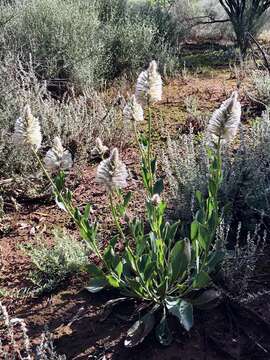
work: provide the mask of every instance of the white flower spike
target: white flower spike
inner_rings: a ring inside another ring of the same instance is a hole
[[[241,117],[241,105],[238,99],[238,92],[234,91],[229,99],[225,100],[222,104],[219,109],[214,112],[209,122],[208,127],[208,132],[212,137],[215,142],[219,137],[222,142],[230,142],[235,136],[237,132],[240,123]]]
[[[103,144],[100,138],[99,137],[96,139],[95,146],[91,151],[91,154],[92,158],[101,157],[108,153],[109,149],[107,146],[103,145]]]
[[[144,120],[144,115],[142,106],[138,102],[135,95],[132,95],[132,96],[126,105],[123,110],[124,119],[128,121],[132,121],[139,122]]]
[[[40,148],[42,141],[42,137],[40,125],[39,120],[33,116],[29,105],[25,105],[24,113],[23,117],[20,117],[16,120],[13,140],[17,142],[23,144],[27,144],[31,146],[36,150]]]
[[[99,165],[97,170],[96,181],[106,186],[109,191],[111,191],[114,189],[120,189],[126,187],[128,174],[126,166],[119,158],[119,153],[117,148],[114,148],[111,153],[109,158],[102,161]]]
[[[59,171],[62,170],[67,170],[71,168],[73,163],[71,153],[63,148],[60,137],[56,136],[54,140],[52,148],[46,153],[44,160],[45,165],[48,170],[54,173]]]
[[[162,99],[162,80],[160,75],[157,70],[157,63],[153,60],[149,65],[148,69],[140,73],[137,81],[135,94],[138,101],[143,105],[154,103]]]

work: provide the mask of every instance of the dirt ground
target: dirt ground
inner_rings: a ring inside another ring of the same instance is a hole
[[[263,295],[246,305],[229,300],[225,297],[219,306],[210,311],[195,311],[195,325],[191,332],[187,333],[172,319],[170,319],[175,342],[169,347],[161,347],[151,334],[143,344],[134,349],[126,349],[123,344],[126,332],[135,320],[142,304],[132,301],[116,307],[111,315],[104,319],[103,313],[104,303],[109,300],[120,296],[115,292],[109,291],[97,294],[90,294],[84,288],[88,276],[74,277],[65,282],[53,293],[34,298],[28,295],[31,284],[27,276],[32,267],[29,258],[24,254],[19,245],[35,241],[35,236],[42,231],[50,244],[50,230],[56,225],[64,226],[76,235],[74,227],[65,214],[52,203],[40,200],[21,203],[20,211],[8,210],[0,225],[0,247],[1,251],[0,266],[0,289],[5,289],[5,295],[1,300],[7,307],[10,316],[25,319],[30,337],[35,344],[39,343],[41,334],[46,326],[53,335],[56,349],[59,353],[67,355],[67,359],[105,359],[123,360],[127,359],[192,360],[249,360],[270,359],[270,307],[269,296]],[[213,111],[237,85],[237,81],[229,71],[220,69],[192,76],[187,74],[174,80],[166,81],[164,89],[164,101],[156,107],[154,126],[163,145],[168,135],[176,136],[178,132],[184,132],[194,120],[186,110],[187,97],[196,96],[199,110],[206,113]],[[70,180],[74,187],[74,194],[77,204],[82,205],[89,201],[93,206],[94,216],[101,222],[106,219],[104,240],[109,237],[112,225],[104,189],[95,184],[95,171],[97,164],[92,162],[72,171]],[[143,192],[140,182],[138,165],[139,161],[137,152],[132,148],[124,148],[122,152],[123,158],[133,175],[128,188],[137,192],[130,208],[134,206],[139,213],[143,205]],[[257,273],[258,278],[253,279],[258,290],[270,288],[270,271],[269,250],[267,250],[263,261],[264,274]],[[244,121],[249,120],[245,115],[247,108],[243,92],[241,94],[244,105]],[[77,171],[80,175],[80,182],[75,181]]]

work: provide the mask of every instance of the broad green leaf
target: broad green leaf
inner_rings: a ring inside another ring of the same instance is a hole
[[[105,250],[103,256],[104,260],[109,267],[114,270],[119,263],[120,261],[120,259],[118,255],[116,255],[111,245],[108,245]]]
[[[153,191],[154,194],[159,194],[159,195],[163,192],[164,188],[163,179],[161,178],[157,180],[154,186]]]
[[[103,271],[95,265],[93,264],[88,264],[85,266],[85,270],[94,277],[98,277],[102,278],[103,276],[105,279],[105,275]]]
[[[196,220],[194,220],[191,224],[191,240],[192,242],[195,238],[196,239],[198,232],[198,224]]]
[[[91,205],[89,204],[88,203],[85,207],[83,216],[85,220],[88,220],[89,218],[90,213],[91,209]]]
[[[198,210],[195,216],[196,219],[198,223],[203,224],[204,222],[204,215],[205,217],[204,211],[205,210],[201,209],[199,210]]]
[[[195,288],[203,288],[207,286],[208,286],[211,281],[211,279],[209,275],[204,271],[201,271],[196,275],[192,285],[194,289]]]
[[[145,315],[139,320],[135,322],[133,326],[129,329],[127,333],[127,337],[124,343],[125,346],[131,348],[136,346],[141,343],[142,343],[145,338],[152,330],[155,324],[155,318],[153,313],[151,312],[150,312]]]
[[[150,279],[153,274],[153,271],[154,273],[156,267],[156,263],[151,261],[151,262],[148,263],[144,271],[144,279],[146,282]]]
[[[208,262],[209,272],[211,272],[216,269],[216,267],[220,265],[221,264],[223,260],[225,255],[224,251],[218,250],[220,251],[214,251],[210,256]]]
[[[118,288],[119,286],[119,281],[116,279],[111,275],[107,275],[106,277],[109,284],[113,287]]]
[[[187,331],[188,331],[192,328],[193,324],[193,308],[192,304],[184,300],[178,299],[176,300],[167,300],[166,302],[166,306],[169,312],[173,315],[177,317],[181,324],[185,329]]]
[[[107,286],[108,286],[108,282],[103,278],[93,278],[92,280],[91,278],[89,284],[85,289],[88,291],[92,293],[96,293],[102,290]]]
[[[156,327],[155,332],[156,337],[160,344],[164,346],[169,346],[172,342],[173,339],[171,331],[170,331],[166,317],[166,313],[165,310],[162,318],[160,322]]]
[[[128,265],[130,265],[130,266],[133,270],[134,271],[136,272],[137,271],[136,266],[136,259],[133,254],[131,249],[128,246],[125,250],[125,260]]]
[[[203,200],[203,197],[201,191],[197,190],[195,193],[196,198],[199,204],[201,204]]]
[[[186,240],[179,241],[175,244],[171,252],[169,262],[170,265],[172,270],[172,274],[171,283],[175,282],[176,281],[181,277],[183,276],[184,272],[188,270],[188,268],[191,258],[191,251],[190,244],[188,239],[184,239]]]
[[[207,228],[204,226],[200,224],[199,223],[198,230],[198,240],[201,247],[205,250],[208,248],[209,240],[211,237],[209,233]]]
[[[134,279],[126,277],[126,279],[125,279],[131,291],[136,294],[140,297],[145,297],[145,292],[140,283],[138,279],[138,281]]]
[[[119,261],[119,262],[115,268],[116,269],[114,269],[117,274],[120,279],[123,271],[123,265],[121,261]]]

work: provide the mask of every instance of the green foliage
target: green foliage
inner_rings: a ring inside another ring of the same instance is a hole
[[[35,245],[29,244],[24,246],[23,248],[28,256],[30,256],[34,269],[30,274],[30,279],[37,288],[38,293],[49,292],[53,290],[64,280],[69,276],[84,271],[85,268],[88,262],[86,247],[80,242],[71,237],[64,232],[58,229],[53,232],[54,238],[54,244],[50,247],[49,247],[41,242]]]
[[[150,311],[137,321],[129,331],[125,346],[131,347],[141,343],[155,325],[155,313],[163,314],[160,322],[156,329],[157,339],[163,344],[168,344],[172,341],[166,318],[168,314],[174,315],[188,332],[193,325],[193,301],[198,305],[202,304],[197,295],[198,290],[204,290],[213,284],[211,277],[222,260],[222,256],[215,248],[215,237],[217,228],[220,222],[219,207],[217,196],[222,179],[220,145],[220,140],[213,149],[209,149],[210,173],[208,185],[208,194],[205,198],[200,192],[196,193],[199,209],[190,228],[190,238],[181,238],[178,230],[179,222],[170,223],[165,220],[166,203],[162,200],[163,182],[156,178],[156,160],[152,154],[152,128],[151,109],[148,108],[148,134],[140,137],[134,125],[134,129],[142,161],[141,171],[146,194],[146,216],[150,229],[146,231],[142,220],[138,218],[128,219],[129,235],[126,234],[122,228],[120,219],[125,215],[131,194],[111,191],[109,195],[112,213],[118,232],[101,253],[97,241],[97,224],[89,219],[91,205],[87,205],[83,213],[72,205],[72,194],[64,185],[64,174],[60,173],[54,183],[54,190],[59,206],[69,213],[79,228],[81,236],[86,242],[89,248],[103,263],[102,269],[90,263],[86,268],[92,277],[86,289],[94,294],[109,286],[115,288],[128,297],[140,298],[153,304]],[[120,241],[125,246],[120,254],[116,248]]]

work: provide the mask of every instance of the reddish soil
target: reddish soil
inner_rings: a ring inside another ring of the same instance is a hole
[[[225,298],[219,306],[212,310],[195,312],[195,325],[190,333],[186,333],[174,320],[170,319],[175,342],[169,347],[162,347],[156,342],[154,335],[150,335],[143,344],[134,349],[125,348],[123,342],[128,329],[136,319],[142,304],[131,301],[116,307],[111,315],[103,320],[103,309],[106,301],[119,297],[119,293],[110,291],[96,294],[91,294],[84,290],[84,286],[87,282],[87,276],[69,279],[51,294],[36,298],[27,295],[27,291],[32,285],[26,277],[32,267],[29,259],[18,246],[30,242],[35,242],[35,236],[41,232],[51,244],[50,231],[54,225],[64,226],[77,237],[78,234],[66,214],[61,212],[51,201],[36,200],[22,203],[20,210],[7,212],[0,226],[0,243],[1,255],[0,262],[1,280],[0,289],[5,289],[7,294],[1,300],[7,306],[10,316],[22,318],[26,321],[30,337],[35,344],[39,344],[41,335],[46,325],[53,335],[56,349],[59,353],[67,355],[67,359],[116,359],[203,360],[249,360],[270,359],[270,308],[269,295],[263,295],[246,304],[241,304]],[[165,86],[165,101],[156,108],[155,114],[165,113],[165,119],[162,127],[156,122],[155,127],[165,139],[169,133],[174,134],[177,129],[183,130],[189,120],[188,114],[184,110],[184,102],[187,96],[196,95],[199,100],[199,108],[203,111],[212,111],[236,85],[236,80],[231,78],[229,72],[225,71],[191,78],[174,80]],[[73,170],[69,180],[74,192],[76,202],[80,207],[89,201],[93,206],[94,216],[102,226],[105,243],[111,234],[113,225],[107,203],[105,190],[94,183],[96,164],[92,163]],[[129,189],[137,191],[131,205],[135,213],[141,213],[144,205],[144,198],[138,171],[138,154],[131,148],[123,148],[122,155],[132,174]],[[265,255],[263,271],[257,274],[258,278],[254,279],[256,286],[255,292],[269,289],[270,281],[269,255]],[[82,174],[79,183],[77,177],[78,173]],[[2,335],[6,332],[2,326]]]

